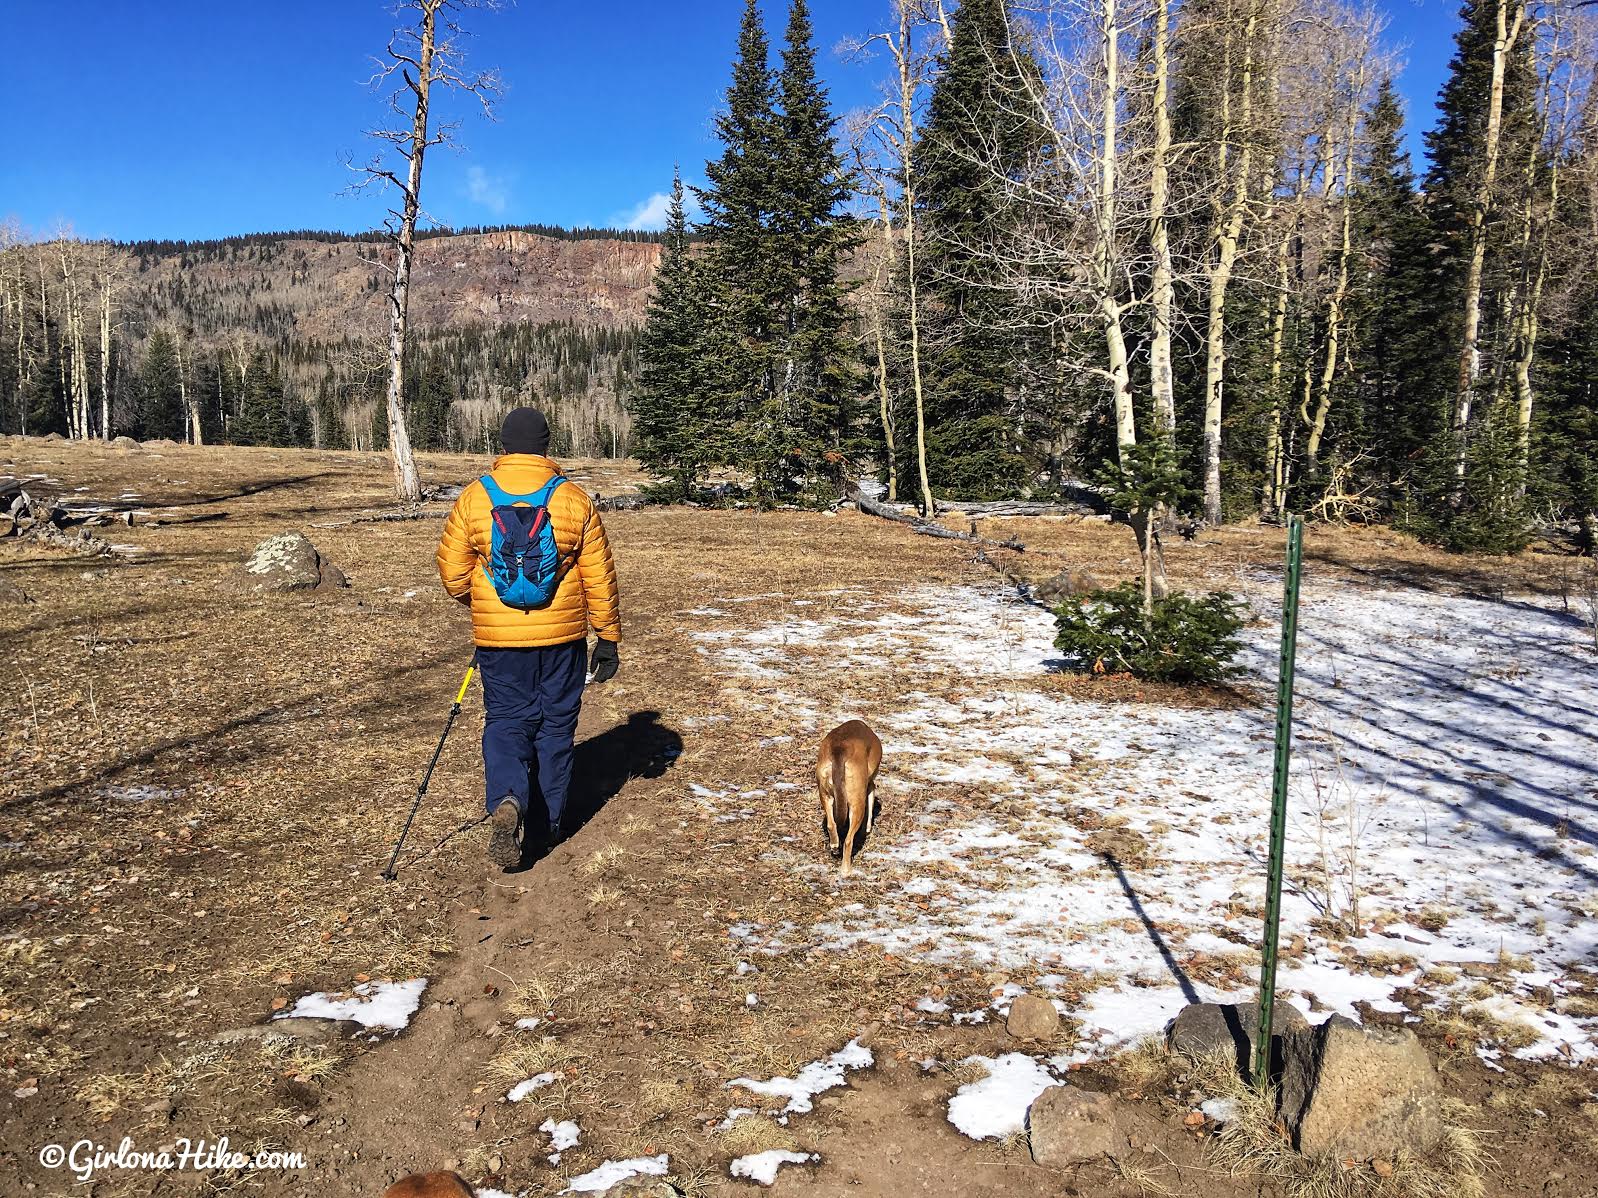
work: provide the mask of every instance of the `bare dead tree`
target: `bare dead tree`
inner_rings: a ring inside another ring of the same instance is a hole
[[[469,95],[490,120],[501,86],[497,71],[470,72],[465,65],[464,43],[467,36],[458,19],[465,10],[497,8],[496,0],[402,0],[395,13],[404,23],[394,30],[369,82],[375,88],[388,88],[389,109],[402,121],[395,126],[374,128],[367,133],[383,147],[369,164],[355,169],[363,176],[355,188],[375,187],[398,195],[384,222],[393,260],[373,262],[390,277],[386,412],[395,490],[403,503],[419,503],[422,491],[406,424],[404,393],[404,361],[416,226],[422,214],[421,193],[424,158],[430,147],[454,144],[460,121],[434,122],[431,107],[437,90]],[[402,166],[390,165],[395,157]]]
[[[917,128],[925,89],[931,78],[939,45],[947,43],[948,23],[942,4],[929,0],[893,0],[894,26],[860,41],[853,49],[862,56],[885,48],[895,67],[884,100],[872,112],[868,127],[875,140],[875,152],[866,157],[869,175],[878,193],[885,268],[890,287],[897,276],[904,279],[905,320],[909,342],[910,381],[915,413],[915,441],[921,508],[929,516],[936,512],[928,474],[922,360],[922,324],[917,213]],[[878,358],[885,389],[886,362]],[[903,248],[904,262],[900,277],[898,247]],[[899,212],[899,229],[894,229],[893,210]],[[888,394],[881,394],[886,419]],[[937,21],[936,32],[927,27]]]

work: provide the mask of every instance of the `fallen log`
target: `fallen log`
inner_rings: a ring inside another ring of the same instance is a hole
[[[973,502],[951,501],[939,502],[939,512],[945,512],[985,517],[1026,517],[1055,516],[1080,518],[1105,515],[1108,511],[1083,503],[1063,503],[1043,501],[1010,500]]]
[[[319,522],[310,523],[310,527],[323,529],[348,526],[355,524],[381,522],[404,522],[445,516],[449,513],[445,509],[435,508],[418,508],[393,511],[372,512],[358,515],[346,520]]]
[[[968,542],[991,548],[1000,548],[1025,553],[1025,545],[1016,538],[997,540],[983,537],[976,533],[974,521],[969,532],[961,532],[922,518],[901,513],[886,505],[863,495],[858,489],[852,489],[847,496],[862,512],[909,526],[913,531],[925,535]]]

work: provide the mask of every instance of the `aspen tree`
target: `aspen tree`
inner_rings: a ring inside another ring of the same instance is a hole
[[[1526,0],[1494,0],[1496,33],[1493,44],[1487,118],[1482,155],[1483,163],[1470,210],[1467,234],[1470,249],[1465,286],[1463,332],[1453,410],[1455,503],[1461,498],[1466,466],[1466,438],[1470,423],[1473,397],[1481,370],[1480,336],[1483,302],[1483,281],[1488,239],[1487,216],[1494,199],[1499,163],[1504,101],[1504,85],[1510,57],[1527,18]]]

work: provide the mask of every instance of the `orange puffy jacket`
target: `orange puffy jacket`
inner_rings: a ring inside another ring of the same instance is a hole
[[[495,648],[553,646],[584,638],[591,626],[598,637],[612,641],[620,640],[620,611],[615,567],[601,519],[588,494],[570,480],[557,488],[550,497],[549,510],[559,552],[569,563],[550,604],[528,612],[502,604],[483,568],[491,553],[491,501],[480,480],[474,480],[460,494],[448,518],[435,558],[444,588],[453,598],[470,601],[476,646]],[[534,493],[560,469],[555,461],[540,455],[508,454],[495,459],[490,473],[503,489],[513,495]]]

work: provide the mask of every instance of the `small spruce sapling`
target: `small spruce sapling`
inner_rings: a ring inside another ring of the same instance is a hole
[[[1159,429],[1154,435],[1138,443],[1123,447],[1118,461],[1107,464],[1101,479],[1115,520],[1130,527],[1137,541],[1142,565],[1143,611],[1151,619],[1156,598],[1163,598],[1166,590],[1163,552],[1159,531],[1167,513],[1197,498],[1196,493],[1186,486],[1172,438]]]
[[[1242,626],[1244,607],[1224,591],[1196,597],[1166,592],[1159,527],[1168,511],[1195,497],[1184,483],[1170,437],[1157,435],[1123,450],[1120,462],[1108,468],[1104,480],[1115,520],[1129,525],[1137,539],[1142,561],[1142,584],[1128,583],[1066,600],[1055,612],[1059,631],[1055,643],[1068,657],[1097,672],[1125,672],[1144,680],[1180,683],[1222,683],[1236,671],[1231,663],[1242,644],[1236,637]]]

